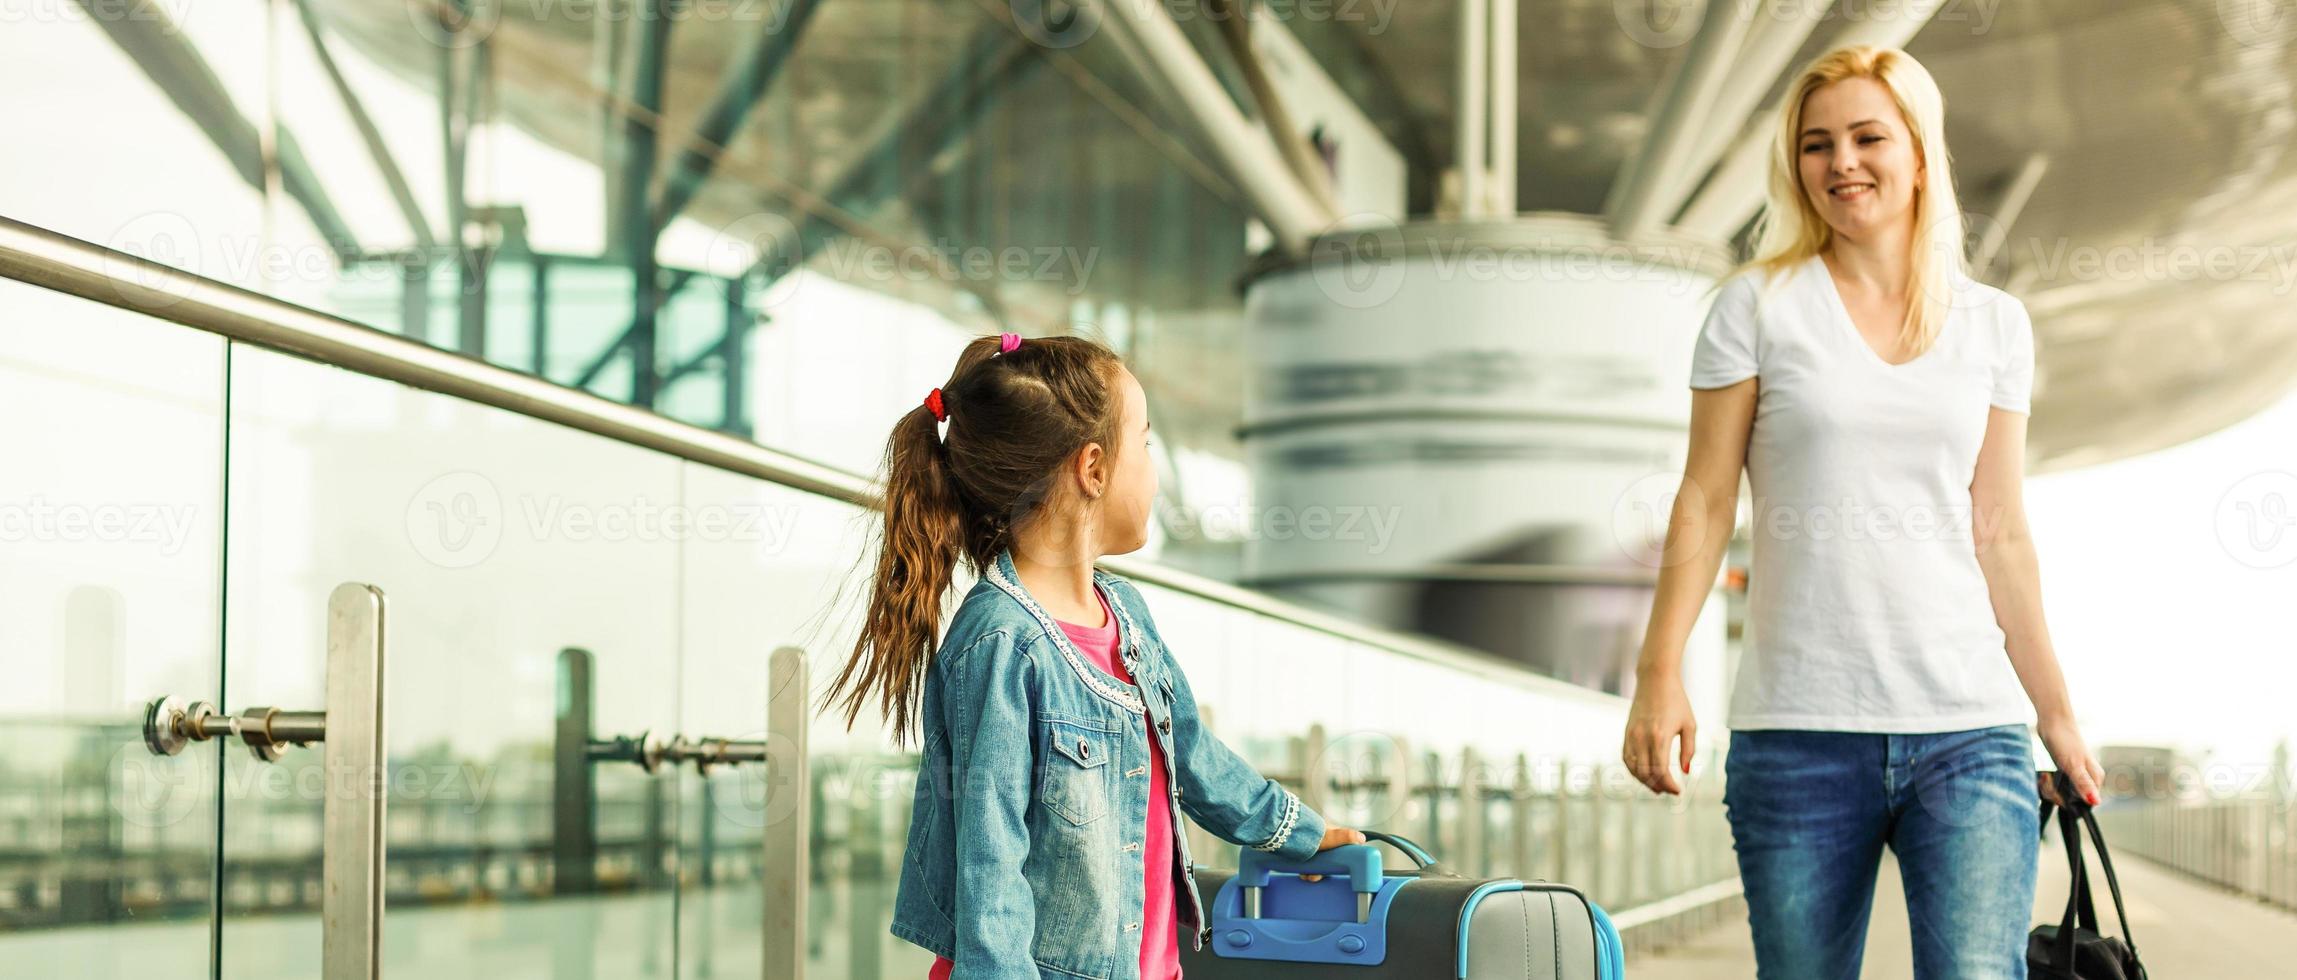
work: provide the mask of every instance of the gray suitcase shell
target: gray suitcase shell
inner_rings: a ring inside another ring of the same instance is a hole
[[[1388,871],[1385,878],[1416,877],[1410,886],[1396,890],[1386,921],[1386,950],[1380,963],[1296,962],[1223,956],[1220,916],[1214,915],[1213,938],[1200,949],[1185,931],[1181,944],[1182,973],[1191,980],[1290,980],[1296,978],[1360,978],[1364,980],[1431,980],[1452,977],[1528,980],[1618,980],[1619,955],[1607,916],[1574,887],[1554,882],[1464,878],[1436,864],[1413,871]],[[1196,877],[1208,900],[1229,883],[1235,872],[1198,868]],[[1459,973],[1462,937],[1466,946],[1465,974]]]

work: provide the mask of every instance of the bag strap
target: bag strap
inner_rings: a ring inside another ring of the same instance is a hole
[[[2090,896],[2086,867],[2071,813],[2060,813],[2060,832],[2071,874],[2071,886],[2065,910],[2055,937],[2056,962],[2070,969],[2074,963],[2075,933],[2079,925],[2095,933],[2097,926],[2094,904]],[[2049,803],[2045,801],[2043,818],[2047,827]]]
[[[2090,806],[2080,802],[2069,777],[2062,770],[2053,775],[2061,798],[2075,801],[2060,812],[2061,834],[2069,855],[2069,863],[2074,873],[2074,887],[2069,899],[2066,924],[2074,923],[2078,901],[2084,926],[2097,932],[2098,925],[2094,902],[2094,893],[2089,889],[2085,863],[2082,858],[2077,824],[2085,828],[2104,868],[2125,945],[2134,959],[2136,951],[2120,889],[2102,833]],[[2046,799],[2041,802],[2041,829],[2045,834],[2054,805]],[[2060,946],[2071,951],[2068,930],[2062,925]]]
[[[2136,950],[2120,889],[2100,827],[2093,813],[2085,811],[2081,816],[2105,873],[2121,929],[2124,944],[2134,957]]]

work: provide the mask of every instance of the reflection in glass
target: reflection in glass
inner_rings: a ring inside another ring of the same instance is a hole
[[[390,788],[384,961],[387,974],[414,977],[668,976],[673,968],[672,914],[678,800],[668,777],[607,759],[593,768],[589,878],[559,882],[558,774],[553,762],[566,686],[561,651],[576,646],[592,652],[595,734],[671,733],[676,720],[676,548],[663,519],[679,496],[673,461],[547,424],[244,346],[233,353],[229,486],[228,704],[306,705],[321,701],[324,595],[341,581],[373,582],[387,595],[386,707]],[[226,972],[315,973],[318,833],[324,777],[315,752],[291,750],[277,765],[230,757],[225,840],[223,958]]]
[[[220,464],[222,451],[223,341],[15,282],[0,285],[0,440],[0,657],[9,681],[0,687],[0,961],[11,976],[209,976],[208,917],[215,871],[216,755],[211,745],[162,759],[144,748],[140,725],[145,700],[167,694],[212,698],[219,683]]]

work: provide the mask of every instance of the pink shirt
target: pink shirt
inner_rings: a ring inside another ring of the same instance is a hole
[[[1151,757],[1148,762],[1149,802],[1143,845],[1144,906],[1141,933],[1140,976],[1145,980],[1177,980],[1181,977],[1177,927],[1176,875],[1171,807],[1166,801],[1171,793],[1162,751],[1153,733],[1146,732],[1146,715],[1141,718]],[[1100,596],[1105,625],[1095,628],[1064,622],[1057,623],[1079,651],[1104,671],[1131,684],[1131,678],[1118,658],[1119,634],[1117,621],[1105,596]],[[953,962],[937,956],[928,980],[949,980]]]

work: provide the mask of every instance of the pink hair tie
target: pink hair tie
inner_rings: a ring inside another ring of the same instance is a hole
[[[1022,339],[1018,333],[1001,333],[1000,344],[1000,353],[1010,353],[1020,346]]]

